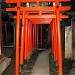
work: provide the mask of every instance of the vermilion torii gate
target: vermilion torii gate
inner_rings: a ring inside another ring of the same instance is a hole
[[[1,12],[1,0],[0,3],[0,59],[1,61],[4,56],[2,45],[2,25],[1,14],[2,10]]]
[[[66,11],[70,10],[70,6],[63,6],[59,4],[62,2],[70,2],[70,0],[6,0],[6,3],[11,4],[17,4],[17,6],[9,8],[6,9],[6,11],[16,12],[16,15],[14,17],[16,20],[16,65],[15,63],[16,67],[15,75],[19,75],[19,66],[23,64],[24,60],[28,59],[30,55],[30,54],[34,48],[38,48],[38,25],[39,23],[41,27],[40,28],[41,33],[40,31],[41,38],[40,39],[42,45],[42,24],[50,24],[51,31],[52,45],[52,53],[53,53],[59,67],[59,75],[60,75],[64,74],[62,72],[62,50],[61,39],[61,35],[60,20],[65,19],[63,18],[68,18],[68,16],[62,14]],[[28,3],[26,2],[33,3],[33,2],[37,4],[36,5],[35,7],[29,7],[31,6],[24,7],[20,5],[23,3]],[[44,7],[40,6],[41,1],[42,2],[53,2],[56,4],[52,6],[42,6]],[[20,30],[20,20],[22,20],[22,27]],[[20,31],[21,29],[21,33]]]

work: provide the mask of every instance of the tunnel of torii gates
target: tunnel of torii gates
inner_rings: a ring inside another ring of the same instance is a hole
[[[64,12],[70,10],[70,6],[63,6],[59,4],[62,3],[70,2],[70,0],[6,0],[6,3],[9,4],[16,4],[16,6],[14,7],[6,8],[6,11],[11,12],[16,12],[16,16],[15,14],[14,19],[16,19],[16,57],[15,61],[16,59],[15,67],[16,65],[15,70],[15,75],[19,75],[19,71],[20,65],[21,65],[25,62],[23,61],[26,60],[30,57],[31,52],[36,48],[38,48],[38,34],[40,34],[40,40],[42,46],[42,25],[45,24],[50,24],[50,30],[52,42],[52,52],[54,56],[54,58],[55,58],[58,65],[59,71],[59,75],[63,75],[62,70],[62,50],[61,31],[60,22],[63,18],[64,19],[69,17],[67,15],[63,15]],[[44,7],[40,6],[41,1],[42,2],[53,2],[56,4],[52,6],[42,6]],[[26,6],[24,7],[20,5],[23,3],[29,3],[27,2],[32,3],[36,3],[36,6],[34,7]],[[40,33],[38,33],[38,23],[40,26]],[[22,27],[20,27],[20,21],[22,21]]]

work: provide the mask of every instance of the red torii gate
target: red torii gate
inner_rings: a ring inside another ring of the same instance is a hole
[[[62,2],[70,2],[70,0],[6,0],[6,3],[12,4],[14,3],[18,5],[12,8],[8,8],[5,10],[9,11],[13,12],[11,11],[17,12],[17,15],[13,17],[15,18],[17,22],[16,23],[16,70],[15,75],[19,75],[19,66],[22,65],[24,60],[28,59],[33,48],[38,48],[38,25],[36,24],[50,24],[51,31],[52,45],[52,53],[53,53],[59,67],[59,75],[62,75],[62,52],[61,39],[61,35],[60,20],[66,18],[68,18],[68,16],[62,14],[66,11],[70,10],[70,7],[68,6],[60,6],[59,3]],[[26,3],[29,2],[35,2],[36,4],[36,6],[34,7],[25,7],[21,6],[21,3]],[[42,7],[40,6],[40,2],[55,2],[55,5],[53,6],[48,6]],[[20,33],[20,19],[22,19],[22,23],[21,34]],[[42,38],[42,32],[41,34],[41,40]],[[42,26],[41,28],[41,33],[42,31]],[[21,37],[21,41],[20,43],[20,39]],[[42,40],[41,43],[42,45]],[[21,48],[20,46],[21,44]]]
[[[2,25],[1,14],[2,10],[1,12],[1,0],[0,3],[0,59],[1,61],[4,56],[2,45],[3,45],[2,42]]]

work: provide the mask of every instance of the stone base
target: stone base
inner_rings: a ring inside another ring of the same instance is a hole
[[[11,58],[3,57],[0,61],[0,75],[2,74],[4,70],[8,67],[11,62]]]

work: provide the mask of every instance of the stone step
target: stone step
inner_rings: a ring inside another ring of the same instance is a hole
[[[1,75],[11,62],[11,58],[3,57],[3,58],[0,62],[0,75]]]

